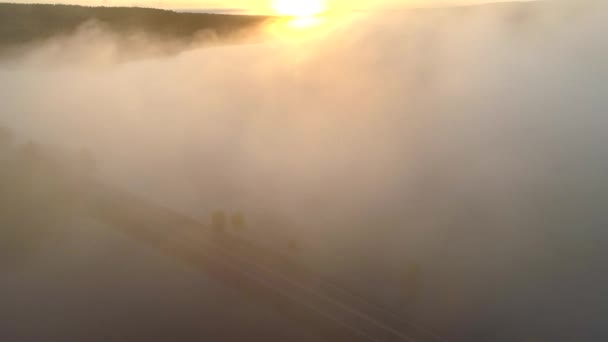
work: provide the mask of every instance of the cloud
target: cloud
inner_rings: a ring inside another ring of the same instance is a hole
[[[219,207],[243,209],[260,225],[260,236],[294,236],[303,241],[307,262],[325,270],[338,272],[354,286],[387,302],[409,307],[416,315],[463,339],[486,340],[498,335],[505,340],[528,338],[598,340],[606,336],[599,313],[607,308],[601,297],[606,280],[601,271],[606,239],[603,206],[607,199],[606,101],[604,97],[607,20],[601,2],[548,2],[532,4],[504,4],[464,9],[436,9],[349,18],[328,32],[302,40],[196,50],[170,58],[92,67],[89,61],[103,55],[108,47],[96,40],[87,43],[90,52],[79,66],[39,66],[40,49],[25,63],[0,69],[3,120],[25,136],[59,144],[87,146],[99,157],[107,180],[200,217]],[[414,303],[403,291],[404,264],[419,264],[423,286]],[[82,56],[80,44],[58,54]]]

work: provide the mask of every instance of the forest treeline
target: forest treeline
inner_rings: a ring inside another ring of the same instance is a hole
[[[142,33],[154,38],[187,42],[198,37],[201,32],[207,32],[211,36],[220,40],[237,40],[241,37],[243,32],[258,28],[272,18],[261,16],[214,14],[198,13],[180,13],[172,11],[146,8],[106,7],[89,7],[72,5],[20,4],[0,3],[0,50],[17,47],[59,36],[68,35],[76,31],[85,23],[92,22],[100,25],[105,29],[113,33],[122,34]]]

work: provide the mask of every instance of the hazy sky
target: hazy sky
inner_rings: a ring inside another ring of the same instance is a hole
[[[32,2],[41,3],[66,3],[96,6],[101,5],[124,6],[131,6],[154,7],[176,9],[241,9],[256,12],[268,12],[271,6],[272,0],[38,0],[34,1],[28,0],[0,0],[2,2],[11,2],[28,3]],[[328,8],[336,10],[361,9],[366,8],[402,6],[407,5],[413,5],[417,6],[424,5],[449,4],[469,2],[489,2],[486,0],[327,0]]]

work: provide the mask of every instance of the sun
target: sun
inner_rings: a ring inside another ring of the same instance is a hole
[[[319,15],[326,11],[327,7],[325,0],[274,0],[272,6],[274,10],[278,15],[296,17],[310,17]]]

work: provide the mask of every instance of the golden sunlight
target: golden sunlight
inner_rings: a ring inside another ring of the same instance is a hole
[[[328,9],[325,0],[273,0],[273,8],[276,13],[280,15],[286,16],[299,17],[310,17],[322,14],[324,12]]]
[[[286,23],[287,27],[298,30],[299,29],[308,29],[319,26],[323,23],[325,19],[321,17],[297,17],[290,20]]]

